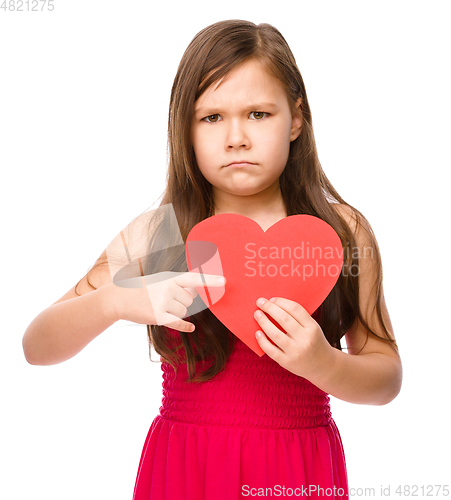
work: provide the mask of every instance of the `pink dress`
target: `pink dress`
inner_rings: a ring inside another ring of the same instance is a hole
[[[186,383],[187,372],[185,364],[179,365],[176,379],[171,365],[164,362],[161,366],[163,373],[163,396],[159,414],[152,422],[143,447],[136,479],[133,500],[230,500],[262,496],[273,497],[282,496],[317,498],[348,499],[348,484],[344,452],[340,434],[331,414],[329,395],[305,379],[294,374],[283,368],[266,354],[260,357],[236,337],[234,350],[227,361],[223,371],[207,382]],[[170,330],[172,334],[180,334],[175,330]]]

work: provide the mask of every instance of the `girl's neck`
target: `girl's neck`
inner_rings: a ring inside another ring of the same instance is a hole
[[[225,213],[233,213],[245,216],[257,220],[268,220],[276,218],[279,219],[287,216],[286,209],[280,189],[279,183],[277,182],[269,188],[257,194],[248,196],[234,196],[217,190],[213,187],[214,211],[214,215]]]
[[[262,228],[264,232],[270,227],[283,218],[287,217],[287,213],[282,200],[280,204],[276,205],[258,208],[254,207],[232,207],[216,208],[214,214],[217,215],[224,213],[232,213],[242,215],[251,219],[258,223]]]

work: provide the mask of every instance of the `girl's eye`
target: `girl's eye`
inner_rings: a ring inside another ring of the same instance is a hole
[[[214,115],[210,115],[204,118],[203,120],[205,120],[209,123],[215,123],[219,120],[209,120],[213,117],[219,117],[219,115],[217,114],[212,114]]]
[[[269,113],[258,111],[255,111],[251,112],[252,115],[253,113],[256,118],[256,120],[262,120],[263,118],[262,114],[263,115],[269,115]],[[255,115],[260,115],[259,117]]]

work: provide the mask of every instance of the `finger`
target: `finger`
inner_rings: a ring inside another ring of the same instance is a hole
[[[187,316],[187,314],[183,314],[186,309],[182,304],[174,302],[174,304],[178,304],[180,307],[174,306],[176,307],[171,308],[171,311],[160,312],[155,315],[155,324],[160,326],[163,325],[168,325],[172,323],[176,324],[181,324],[182,318]],[[177,312],[175,315],[173,311]]]
[[[125,288],[141,288],[144,286],[150,286],[167,281],[172,280],[181,287],[188,288],[201,287],[205,286],[210,287],[222,287],[225,285],[226,281],[224,277],[220,275],[209,275],[201,273],[187,272],[175,272],[167,271],[138,277],[117,280],[117,279],[114,280],[115,285]],[[222,278],[224,282],[217,281]]]
[[[167,323],[163,326],[166,326],[175,330],[176,330],[191,334],[195,330],[191,327],[195,327],[194,326],[193,324],[182,320],[178,320],[171,323]]]
[[[170,322],[179,320],[187,315],[187,307],[192,304],[193,300],[191,296],[187,291],[170,281],[168,281],[162,284],[158,283],[146,286],[148,296],[150,300],[150,305],[152,309],[155,319],[157,325],[164,325]],[[162,291],[161,286],[172,288],[171,290]],[[186,302],[186,306],[181,302]]]
[[[263,305],[256,304],[265,314],[275,320],[286,333],[282,332],[286,337],[293,338],[289,332],[293,332],[301,326],[294,317],[276,304],[272,302],[266,300]],[[266,317],[267,321],[272,324],[270,320]]]
[[[283,352],[278,346],[273,344],[269,339],[267,335],[261,329],[255,332],[260,334],[256,335],[257,341],[260,346],[265,353],[270,357],[280,364],[282,364],[282,356]]]
[[[175,315],[178,319],[182,319],[188,316],[188,311],[186,306],[179,302],[175,300],[174,300],[172,301],[171,301],[167,309],[167,314]]]
[[[152,303],[162,305],[164,310],[164,305],[168,300],[168,292],[170,293],[171,297],[187,307],[191,305],[194,299],[191,293],[186,289],[176,284],[175,279],[169,279],[158,282],[156,282],[146,286],[147,291]]]
[[[175,300],[182,304],[186,307],[190,307],[192,304],[194,300],[193,296],[189,293],[188,289],[183,288],[178,286],[174,284],[174,290],[173,294],[174,300]]]
[[[316,322],[302,305],[286,298],[276,297],[273,302],[267,300],[262,306],[256,305],[259,307],[266,312],[267,312],[286,330],[283,324],[276,318],[276,313],[280,319],[281,311],[284,311],[302,326],[305,327],[310,327]],[[271,307],[275,305],[277,307]]]
[[[260,329],[275,343],[277,347],[278,347],[285,352],[289,346],[289,338],[287,334],[283,332],[275,325],[268,318],[264,312],[258,318],[257,313],[262,311],[256,311],[257,315],[254,312],[254,317],[258,324]]]
[[[190,293],[193,298],[193,299],[197,297],[199,295],[196,289],[197,288],[185,288],[186,292],[187,290],[189,294]]]
[[[224,286],[226,281],[223,276],[202,274],[202,273],[187,272],[179,275],[173,278],[176,284],[182,287],[187,288],[200,287],[204,286],[211,287],[220,287]],[[220,279],[224,280],[223,282],[217,281]]]

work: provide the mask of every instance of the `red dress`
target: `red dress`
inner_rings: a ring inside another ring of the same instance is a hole
[[[260,357],[237,337],[234,348],[222,372],[206,382],[186,383],[187,372],[185,364],[179,365],[176,379],[172,365],[163,362],[163,396],[159,414],[152,422],[143,447],[136,479],[133,500],[232,500],[262,496],[273,497],[281,496],[294,497],[348,499],[348,484],[344,452],[340,434],[331,414],[329,395],[307,380],[286,370],[266,354]],[[170,329],[172,334],[179,335],[178,331]]]

